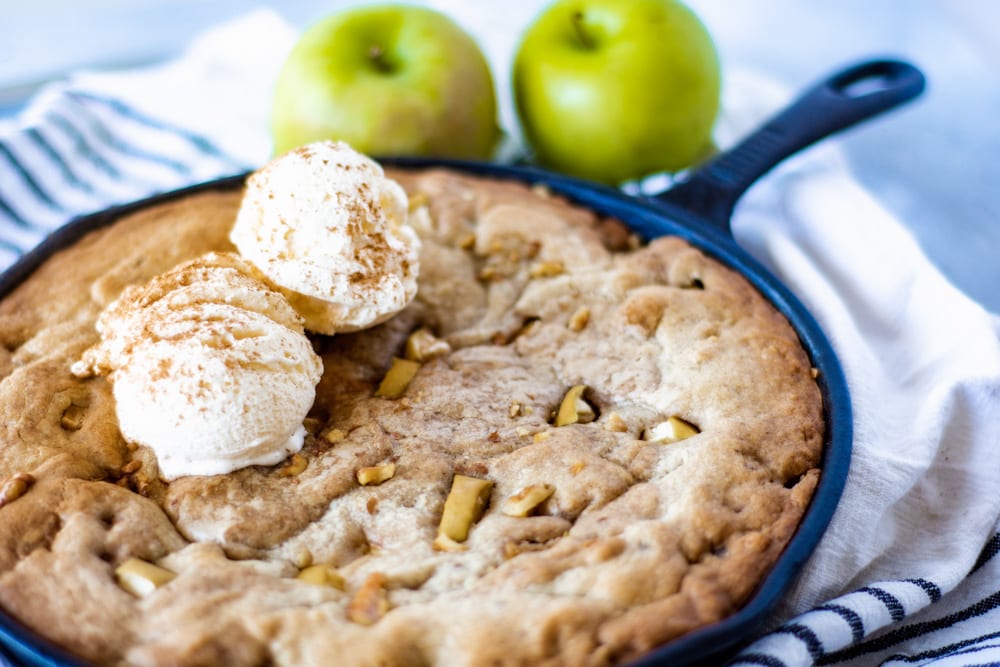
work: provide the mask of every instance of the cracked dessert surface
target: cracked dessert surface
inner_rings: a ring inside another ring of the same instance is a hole
[[[126,443],[119,434],[110,384],[103,378],[76,378],[69,368],[98,339],[93,322],[104,307],[124,289],[209,251],[234,251],[227,237],[240,202],[240,192],[204,192],[133,213],[56,254],[0,303],[0,484],[9,480],[12,498],[0,501],[0,608],[82,658],[105,665],[310,665],[323,663],[444,665],[529,664],[599,665],[620,663],[733,612],[747,599],[796,529],[818,480],[823,431],[821,400],[809,361],[789,323],[741,277],[675,237],[638,246],[623,227],[537,188],[446,171],[388,171],[410,194],[410,221],[421,238],[419,290],[408,308],[378,327],[350,334],[310,337],[324,367],[301,452],[277,465],[161,481],[152,452]],[[441,538],[446,503],[458,478],[478,479],[479,507],[456,515],[467,529],[466,539]],[[144,598],[125,591],[114,572],[132,557],[177,574]],[[414,374],[391,392],[378,391],[388,370],[409,351]]]

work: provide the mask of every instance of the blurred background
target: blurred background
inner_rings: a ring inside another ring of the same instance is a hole
[[[793,89],[801,89],[834,68],[857,59],[881,55],[902,56],[918,65],[928,77],[928,91],[920,101],[886,118],[875,120],[838,138],[857,179],[912,232],[928,256],[957,287],[995,313],[1000,313],[1000,158],[1000,42],[994,38],[1000,26],[1000,3],[993,0],[839,0],[833,4],[798,0],[688,0],[713,35],[724,65],[752,68]],[[278,0],[257,3],[235,0],[0,0],[0,121],[11,118],[39,86],[80,69],[122,69],[155,63],[174,57],[200,32],[259,7],[270,7],[298,29],[354,1]],[[443,2],[430,0],[421,4],[443,8],[460,23],[468,24],[472,15],[488,13],[491,35],[476,35],[495,62],[508,62],[520,32],[546,3],[541,0]],[[501,104],[501,117],[511,117],[508,71],[494,71]]]

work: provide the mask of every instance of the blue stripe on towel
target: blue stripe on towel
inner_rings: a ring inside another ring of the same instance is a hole
[[[17,256],[20,256],[26,250],[0,236],[0,252],[7,252]]]
[[[148,151],[125,141],[111,132],[94,112],[83,105],[79,105],[80,118],[86,125],[86,129],[100,142],[120,153],[128,156],[163,166],[183,176],[190,176],[191,171],[189,166],[184,163],[157,153]]]
[[[971,569],[970,574],[975,572],[985,565],[1000,552],[1000,533],[995,533],[985,545],[976,562]]]
[[[812,660],[816,661],[820,659],[825,653],[822,642],[813,630],[806,626],[799,623],[790,623],[777,629],[774,634],[788,634],[793,636],[800,640],[805,646],[809,653]]]
[[[870,641],[846,648],[838,652],[827,655],[819,664],[826,664],[855,658],[859,656],[882,651],[896,644],[947,628],[966,620],[983,615],[1000,606],[1000,591],[999,591],[959,611],[932,621],[914,623],[889,632]]]
[[[26,135],[39,150],[48,157],[65,182],[78,189],[89,194],[94,194],[93,186],[81,180],[69,165],[67,161],[48,141],[37,127],[32,127],[26,131]]]
[[[860,588],[857,592],[866,593],[882,602],[888,610],[893,621],[897,622],[903,619],[906,614],[903,606],[899,599],[894,596],[883,589],[871,586]]]
[[[0,213],[9,218],[11,222],[19,227],[27,229],[35,228],[9,205],[0,192]]]
[[[865,635],[865,630],[863,620],[859,614],[853,610],[842,605],[831,603],[818,606],[814,611],[829,611],[838,615],[847,623],[851,630],[853,643],[861,642]]]
[[[173,134],[185,140],[199,151],[222,161],[240,170],[248,169],[248,165],[224,152],[211,141],[203,136],[181,127],[166,122],[143,113],[119,100],[84,92],[75,92],[70,95],[77,100],[83,100],[100,104],[121,116],[155,129]]]
[[[66,118],[58,112],[51,111],[46,114],[46,119],[61,130],[74,143],[74,150],[98,169],[113,179],[122,181],[122,174],[118,169],[97,152],[83,133]]]
[[[928,580],[921,578],[914,579],[903,579],[901,581],[913,584],[923,589],[927,595],[930,602],[932,603],[936,602],[941,598],[942,594],[939,586]]]
[[[911,655],[897,654],[888,657],[885,661],[917,662],[937,658],[967,655],[987,650],[1000,648],[1000,643],[983,644],[986,640],[1000,638],[1000,632],[995,632],[968,639],[945,646]],[[966,663],[967,666],[974,663]]]
[[[64,213],[67,211],[47,193],[41,186],[35,178],[31,171],[26,168],[5,142],[0,141],[0,155],[12,166],[14,170],[39,202],[55,212]]]

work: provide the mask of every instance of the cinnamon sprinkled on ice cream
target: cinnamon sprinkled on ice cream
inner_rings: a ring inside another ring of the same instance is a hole
[[[304,436],[303,419],[313,403],[323,365],[304,333],[301,319],[282,295],[265,285],[251,265],[232,253],[212,253],[181,264],[142,286],[129,286],[101,315],[96,325],[103,342],[87,350],[71,370],[77,375],[107,374],[112,382],[120,431],[127,440],[153,448],[163,478],[169,480],[188,475],[224,474],[249,465],[273,465],[302,448]]]
[[[250,176],[230,237],[242,254],[213,253],[180,265],[141,286],[131,286],[101,314],[96,327],[103,341],[89,350],[72,368],[75,375],[106,374],[112,382],[120,428],[125,439],[154,449],[162,478],[226,473],[251,465],[273,465],[301,449],[304,439],[303,420],[311,407],[323,367],[303,329],[325,334],[358,330],[384,321],[404,308],[415,296],[419,245],[415,232],[406,225],[407,195],[396,182],[385,177],[381,166],[342,143],[322,142],[300,148],[271,162]]]
[[[413,300],[417,287],[419,239],[406,222],[408,210],[406,193],[396,182],[386,177],[380,165],[341,142],[326,141],[306,145],[277,158],[248,178],[246,190],[230,237],[242,256],[255,265],[291,302],[305,320],[305,329],[324,334],[359,330],[387,320]]]

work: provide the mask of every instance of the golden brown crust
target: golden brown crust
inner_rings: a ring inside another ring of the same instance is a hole
[[[790,326],[744,279],[674,237],[637,248],[623,228],[538,189],[439,171],[395,173],[413,199],[412,221],[422,239],[420,288],[415,302],[391,321],[368,331],[313,340],[325,366],[300,459],[271,467],[250,467],[228,475],[159,481],[152,453],[126,444],[118,433],[112,397],[106,380],[74,378],[68,368],[96,338],[92,326],[100,310],[124,288],[210,250],[233,250],[226,239],[240,193],[207,193],[135,214],[56,255],[0,304],[0,483],[21,472],[38,481],[0,509],[0,607],[87,659],[109,664],[314,664],[333,654],[346,664],[615,664],[732,613],[746,600],[794,532],[816,485],[823,429],[820,398],[807,358]],[[463,544],[436,541],[442,510],[456,473],[492,481],[488,507]],[[399,399],[373,396],[393,358],[403,356],[408,335],[422,325],[449,345],[424,363]],[[178,573],[175,579],[141,600],[122,590],[113,570],[131,556]],[[552,416],[573,385],[582,385],[595,420],[555,427]],[[555,490],[525,517],[503,514],[503,501],[530,486],[545,484]],[[648,435],[673,415],[701,430],[695,437],[665,445]],[[330,563],[343,579],[343,586],[319,586],[294,579],[311,563]],[[394,463],[390,479],[361,486],[357,469]]]

